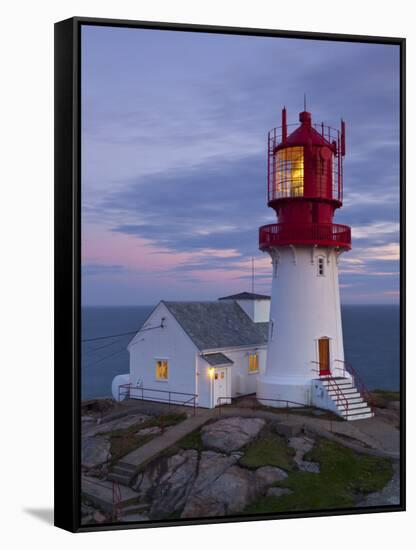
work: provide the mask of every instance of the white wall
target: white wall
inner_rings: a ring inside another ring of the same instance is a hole
[[[233,361],[233,365],[228,368],[229,384],[228,386],[230,394],[226,396],[234,397],[256,393],[257,379],[260,374],[265,372],[266,366],[267,348],[264,346],[260,348],[232,349],[210,350],[210,352],[219,351],[223,353]],[[212,391],[212,380],[209,376],[209,371],[210,365],[198,355],[197,362],[198,370],[199,404],[204,407],[215,407]],[[259,357],[259,374],[249,373],[249,353],[257,353]]]
[[[271,305],[267,364],[265,377],[259,382],[258,396],[279,398],[308,403],[310,399],[310,381],[318,375],[313,371],[319,367],[314,361],[318,361],[318,339],[325,336],[330,338],[331,373],[341,375],[343,366],[341,362],[344,358],[337,265],[335,251],[321,248],[303,247],[296,248],[282,247],[274,258],[279,262],[272,281],[272,301]],[[325,276],[317,276],[319,256],[324,256]]]
[[[237,300],[237,302],[241,308],[245,311],[254,322],[269,322],[270,300]]]
[[[154,330],[143,331],[137,334],[129,345],[130,359],[130,381],[134,386],[141,379],[143,387],[159,390],[189,393],[197,393],[195,372],[196,368],[196,350],[195,346],[163,303],[160,303],[153,312],[143,328],[161,325],[161,318],[164,317],[164,328],[158,328]],[[169,368],[169,380],[156,380],[156,363],[157,359],[167,359]],[[156,392],[145,392],[145,396],[154,400],[162,400],[164,395]],[[184,400],[186,396],[176,396],[177,399]]]

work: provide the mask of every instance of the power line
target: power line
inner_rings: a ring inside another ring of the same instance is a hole
[[[97,347],[88,349],[82,353],[85,355],[90,355],[98,351],[112,346],[116,344],[119,344],[120,342],[119,340],[115,340],[102,346]]]
[[[126,351],[126,350],[123,346],[123,348],[109,355],[92,362],[88,363],[85,364],[84,367],[89,367],[99,363],[107,359],[109,359],[121,353]]]
[[[136,334],[140,332],[142,332],[164,327],[163,321],[166,319],[162,318],[161,323],[161,324],[155,327],[151,327],[138,329],[134,331],[124,333],[109,335],[86,339],[82,339],[81,342],[91,342],[105,339],[118,337]]]
[[[124,336],[135,334],[138,332],[137,329],[136,331],[132,331],[130,332],[117,334],[104,336],[97,337],[93,338],[85,339],[81,340],[81,342],[89,342],[106,339],[111,338],[119,337]]]

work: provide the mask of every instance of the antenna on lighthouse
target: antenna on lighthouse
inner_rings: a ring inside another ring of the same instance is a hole
[[[304,93],[304,110],[306,113],[306,93]]]
[[[251,290],[254,295],[254,257],[251,258],[252,262],[252,279]]]

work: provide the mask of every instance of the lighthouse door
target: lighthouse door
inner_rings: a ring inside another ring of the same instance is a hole
[[[320,376],[330,375],[330,366],[329,343],[329,338],[320,338],[318,342],[319,350],[319,372]]]
[[[228,403],[227,397],[227,368],[220,368],[215,370],[213,383],[214,387],[214,406],[223,405]]]

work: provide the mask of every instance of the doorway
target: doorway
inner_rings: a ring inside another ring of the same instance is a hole
[[[318,340],[319,360],[319,375],[321,376],[330,375],[330,355],[329,342],[329,338],[323,337]]]
[[[227,394],[227,380],[228,368],[216,368],[214,372],[213,383],[214,408],[215,406],[227,404],[231,401],[225,398],[230,397]],[[219,398],[223,398],[219,401]]]

